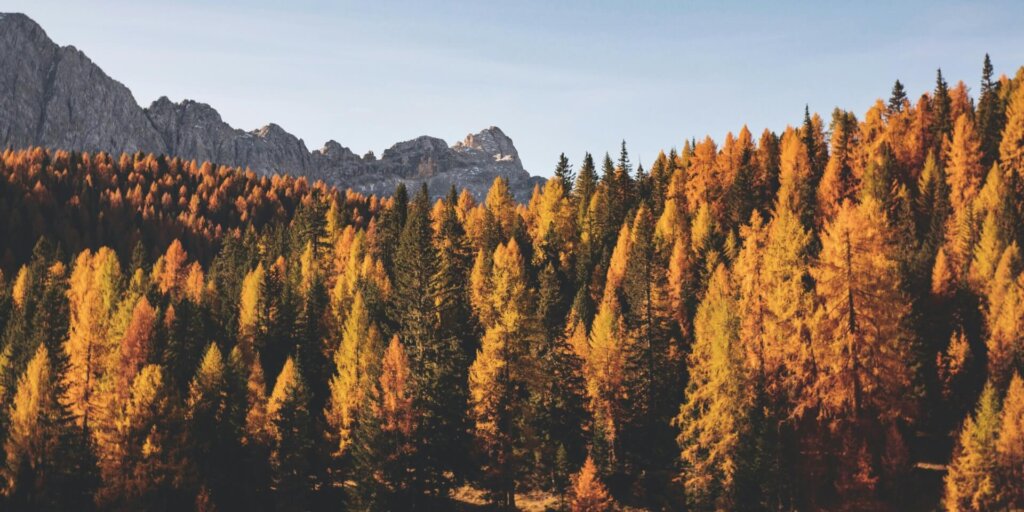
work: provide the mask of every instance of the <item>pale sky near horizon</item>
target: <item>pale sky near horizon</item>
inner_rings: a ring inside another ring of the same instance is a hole
[[[933,88],[938,67],[952,85],[961,79],[976,93],[984,54],[990,52],[997,74],[1013,74],[1024,62],[1024,2],[817,2],[565,1],[461,2],[455,1],[285,2],[105,0],[97,1],[5,0],[0,11],[25,13],[37,21],[58,44],[77,46],[112,77],[127,85],[143,107],[164,94],[177,102],[187,98],[211,104],[234,127],[251,130],[273,121],[302,139],[312,151],[331,138],[361,154],[369,150],[379,153],[395,142],[426,134],[453,142],[490,125],[500,126],[513,140],[528,171],[549,176],[561,151],[577,166],[585,151],[615,154],[625,138],[634,161],[648,166],[659,150],[681,146],[684,140],[709,134],[717,140],[747,124],[754,133],[800,123],[805,105],[825,116],[836,106],[855,111],[859,118],[877,97],[887,98],[894,79],[902,80],[912,99]]]

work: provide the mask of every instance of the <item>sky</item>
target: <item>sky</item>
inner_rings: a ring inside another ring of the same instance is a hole
[[[684,140],[710,135],[719,141],[745,124],[756,134],[767,128],[778,131],[801,122],[805,105],[826,117],[837,106],[862,115],[877,97],[887,98],[895,78],[905,84],[912,99],[933,88],[938,67],[952,85],[961,79],[976,93],[984,54],[990,52],[996,73],[1012,75],[1024,62],[1024,2],[874,1],[843,2],[549,1],[464,2],[456,1],[185,1],[113,0],[90,1],[4,0],[0,10],[25,13],[37,21],[58,44],[76,46],[114,78],[128,86],[142,107],[165,95],[175,101],[190,99],[211,104],[230,125],[251,131],[273,121],[302,139],[312,151],[332,139],[360,154],[372,149],[379,156],[390,144],[422,135],[438,136],[452,143],[494,124],[511,137],[528,172],[549,177],[562,151],[577,166],[585,152],[614,154],[625,139],[634,163],[650,164],[660,150],[681,146]]]

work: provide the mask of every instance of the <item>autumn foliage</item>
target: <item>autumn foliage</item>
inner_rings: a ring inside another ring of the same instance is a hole
[[[900,82],[861,117],[839,109],[824,117],[806,109],[796,127],[690,139],[635,168],[624,142],[615,154],[585,155],[576,169],[565,156],[527,204],[517,204],[500,177],[485,196],[399,187],[388,197],[366,196],[316,183],[162,156],[90,154],[38,148],[3,151],[0,164],[0,506],[4,510],[448,510],[475,496],[507,510],[541,495],[561,510],[1010,510],[1024,508],[1024,210],[1024,75],[995,78],[987,58],[978,97],[938,75],[934,90],[910,99]]]

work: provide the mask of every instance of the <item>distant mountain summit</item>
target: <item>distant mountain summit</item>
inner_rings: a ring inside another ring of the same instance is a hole
[[[434,198],[446,194],[450,187],[465,188],[481,199],[495,178],[504,175],[518,201],[527,201],[534,184],[544,180],[525,171],[512,140],[497,127],[490,127],[450,146],[441,139],[425,136],[392,145],[378,159],[371,153],[361,157],[332,139],[319,150],[309,151],[303,141],[272,123],[252,132],[232,128],[211,105],[189,100],[176,103],[163,96],[144,109],[140,107],[127,87],[107,75],[83,53],[72,46],[61,47],[53,42],[39,25],[23,14],[0,14],[0,147],[19,148],[38,146],[79,151],[152,152],[252,169],[260,174],[287,173],[370,194],[389,195],[400,181],[412,188],[426,182]]]

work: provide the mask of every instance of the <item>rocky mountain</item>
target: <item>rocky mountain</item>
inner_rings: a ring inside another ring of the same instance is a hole
[[[127,87],[108,76],[83,53],[72,46],[57,46],[39,25],[23,14],[0,14],[0,147],[21,148],[36,145],[69,150],[121,152],[145,151],[248,168],[263,174],[288,173],[321,180],[332,185],[380,195],[390,194],[400,181],[412,188],[426,182],[435,197],[446,194],[451,185],[469,190],[481,199],[497,175],[506,177],[517,200],[526,201],[535,183],[543,181],[525,171],[511,139],[496,127],[490,127],[450,146],[441,139],[425,136],[391,146],[378,159],[371,153],[361,157],[332,139],[319,150],[309,151],[304,142],[274,123],[250,132],[230,127],[210,105],[189,100],[176,103],[163,96],[146,108],[140,107]]]

